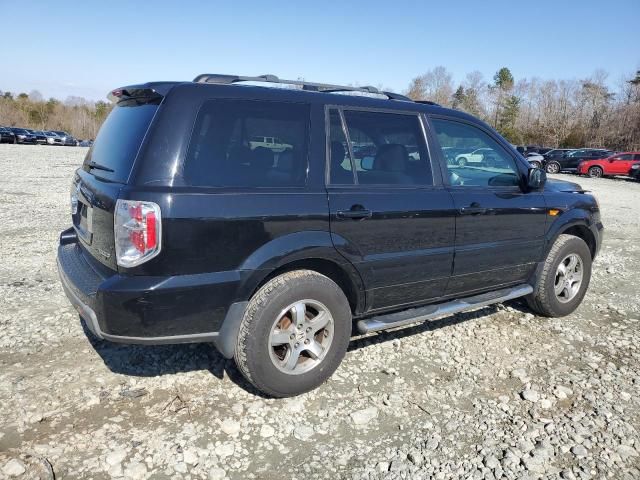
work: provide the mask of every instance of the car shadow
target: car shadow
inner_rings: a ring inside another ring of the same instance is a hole
[[[155,377],[195,371],[207,371],[220,381],[224,380],[225,376],[242,389],[252,394],[266,398],[262,393],[246,380],[237,368],[233,359],[226,359],[209,343],[178,344],[170,345],[145,345],[123,344],[111,342],[97,338],[86,326],[84,319],[80,318],[82,328],[91,345],[101,358],[107,368],[114,373],[137,377]]]
[[[257,389],[243,377],[232,359],[226,359],[209,343],[178,344],[172,345],[139,345],[115,343],[99,339],[87,328],[84,320],[80,318],[82,327],[91,345],[101,358],[108,369],[114,373],[136,377],[155,377],[195,371],[207,371],[220,381],[224,380],[225,376],[236,385],[251,394],[264,398],[269,398]],[[354,329],[348,352],[411,336],[448,327],[473,319],[489,315],[498,311],[497,304],[473,311],[461,313],[439,319],[389,331],[385,331],[363,336]],[[522,301],[514,300],[506,304],[525,313],[530,311]]]

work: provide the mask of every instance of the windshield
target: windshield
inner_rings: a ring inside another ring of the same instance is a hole
[[[133,163],[150,124],[158,108],[159,101],[143,103],[139,100],[133,99],[119,102],[109,115],[101,127],[93,145],[87,154],[83,166],[84,170],[89,171],[112,181],[124,183],[128,179]],[[99,173],[95,173],[92,163],[100,167]]]

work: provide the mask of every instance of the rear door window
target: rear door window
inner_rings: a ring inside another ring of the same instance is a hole
[[[418,115],[354,110],[347,110],[343,112],[350,148],[343,148],[345,155],[352,154],[351,164],[356,172],[355,179],[358,184],[381,185],[433,185],[433,180],[428,153],[420,120]],[[331,130],[333,150],[331,155],[337,155],[338,159],[332,159],[331,164],[335,170],[337,164],[348,172],[350,165],[347,156],[341,163],[339,158],[342,152],[337,145],[341,140],[332,136],[341,134],[337,125]],[[333,116],[332,125],[338,119]]]
[[[309,105],[280,102],[220,99],[207,101],[199,111],[184,165],[184,178],[186,184],[194,186],[219,187],[298,187],[306,184],[308,147]],[[274,137],[278,138],[278,143],[273,142]]]
[[[116,182],[125,183],[131,171],[133,163],[151,122],[158,108],[160,100],[155,100],[151,102],[135,99],[118,102],[101,127],[93,145],[87,154],[83,165],[83,169],[103,178]]]

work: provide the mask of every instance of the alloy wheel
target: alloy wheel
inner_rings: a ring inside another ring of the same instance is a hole
[[[572,300],[579,292],[583,281],[584,271],[582,259],[578,254],[572,253],[563,259],[558,266],[556,273],[554,285],[554,291],[557,299],[562,303],[566,303]]]
[[[283,309],[273,323],[269,336],[269,353],[274,366],[284,373],[291,375],[306,373],[322,363],[330,348],[334,334],[334,319],[326,306],[315,300],[306,299],[298,301]]]

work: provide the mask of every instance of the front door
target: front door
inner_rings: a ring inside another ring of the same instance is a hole
[[[366,289],[368,309],[375,310],[423,302],[443,295],[451,273],[455,227],[455,212],[451,195],[434,177],[425,141],[422,119],[419,114],[327,108],[329,176],[328,187],[331,230],[334,245],[342,255],[354,265],[361,275]]]
[[[478,148],[491,149],[492,162],[480,165],[447,164],[449,187],[457,211],[454,268],[446,293],[450,295],[464,294],[526,281],[542,256],[546,219],[546,206],[543,194],[539,192],[524,193],[521,187],[521,171],[514,156],[494,136],[490,131],[470,123],[441,117],[436,117],[431,120],[441,148],[454,147],[473,149]]]

